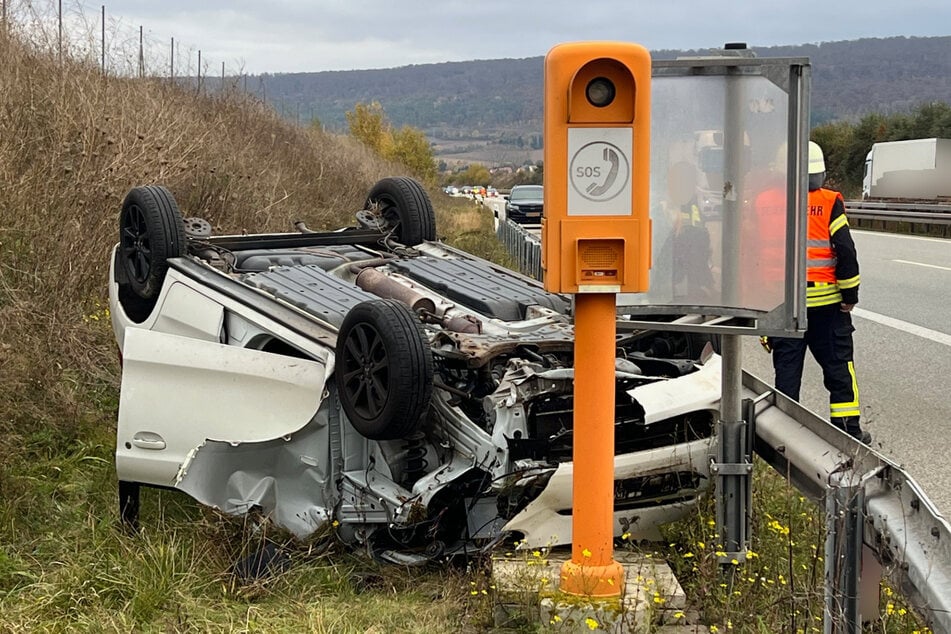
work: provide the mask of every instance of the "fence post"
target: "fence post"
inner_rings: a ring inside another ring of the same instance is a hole
[[[102,75],[105,75],[105,59],[106,55],[105,48],[105,13],[106,7],[102,4],[101,13],[101,71]]]

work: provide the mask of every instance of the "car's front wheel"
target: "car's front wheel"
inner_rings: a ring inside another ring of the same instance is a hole
[[[419,429],[430,402],[433,383],[433,360],[426,334],[418,317],[407,305],[395,300],[372,300],[358,304],[348,313],[343,322],[337,340],[335,378],[342,406],[353,427],[365,437],[375,440],[402,439]]]

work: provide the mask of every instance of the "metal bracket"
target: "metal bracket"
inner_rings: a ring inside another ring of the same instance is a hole
[[[752,474],[753,464],[748,462],[742,463],[721,463],[711,462],[711,473],[721,476],[739,475],[740,476]]]

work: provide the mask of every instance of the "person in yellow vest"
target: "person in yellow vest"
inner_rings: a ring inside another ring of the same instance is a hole
[[[843,198],[839,192],[824,188],[825,168],[823,152],[818,144],[809,142],[809,177],[807,243],[807,330],[803,339],[769,337],[768,344],[772,349],[776,389],[797,401],[799,397],[805,354],[807,347],[822,368],[825,388],[830,392],[830,421],[865,444],[871,443],[871,435],[860,427],[860,413],[859,396],[853,360],[853,325],[850,313],[857,302],[860,277],[856,249],[850,233]]]
[[[667,203],[672,214],[673,228],[673,252],[672,275],[674,287],[674,297],[680,302],[688,304],[702,304],[711,299],[715,284],[711,268],[711,254],[710,238],[697,203],[697,167],[685,161],[680,161],[671,166],[667,175],[668,198]]]

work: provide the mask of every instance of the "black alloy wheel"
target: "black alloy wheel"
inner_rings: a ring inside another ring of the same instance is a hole
[[[418,316],[404,303],[393,300],[371,300],[357,305],[349,312],[342,325],[338,337],[335,377],[342,406],[353,427],[368,439],[382,440],[403,438],[419,430],[431,398],[433,378],[433,363],[428,341]]]
[[[384,178],[370,189],[365,205],[365,209],[376,209],[384,219],[386,230],[392,231],[399,243],[410,247],[415,246],[424,241],[432,241],[436,239],[434,210],[425,189],[414,179],[403,177]]]
[[[153,299],[158,295],[168,267],[168,259],[184,255],[186,251],[184,224],[178,206],[170,192],[165,188],[157,185],[133,188],[127,195],[123,203],[119,221],[119,262],[126,282],[135,295],[143,299]]]

